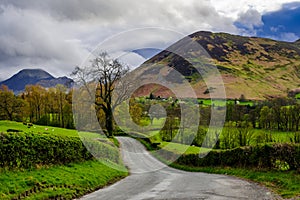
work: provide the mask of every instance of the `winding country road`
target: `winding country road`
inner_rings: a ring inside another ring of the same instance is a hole
[[[254,183],[252,183],[236,178],[223,175],[189,172],[182,171],[171,168],[158,161],[145,150],[144,146],[134,139],[126,137],[119,137],[118,139],[121,145],[121,149],[124,161],[130,170],[130,176],[108,187],[99,190],[80,198],[86,200],[90,199],[111,200],[140,200],[145,199],[149,200],[156,199],[180,200],[178,199],[189,200],[219,200],[236,199],[241,200],[245,199],[254,200],[260,200],[275,199],[270,192]]]

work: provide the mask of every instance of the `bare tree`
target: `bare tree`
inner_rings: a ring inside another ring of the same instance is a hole
[[[113,112],[114,108],[126,98],[126,91],[127,87],[125,83],[121,83],[121,78],[129,71],[129,67],[122,64],[119,60],[110,58],[106,52],[102,52],[97,57],[92,60],[89,66],[80,67],[76,67],[72,74],[75,78],[77,82],[80,82],[81,87],[83,87],[94,101],[95,107],[98,113],[101,109],[105,115],[105,127],[110,137],[113,135],[114,126],[113,125]],[[117,98],[113,99],[113,92],[117,86],[118,88],[118,93]],[[90,91],[95,88],[89,87],[91,83],[96,83],[96,91]]]

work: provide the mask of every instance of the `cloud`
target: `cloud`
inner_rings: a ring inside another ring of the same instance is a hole
[[[272,0],[272,2],[268,1],[254,0],[250,1],[246,0],[234,1],[236,0],[224,0],[220,1],[216,0],[211,0],[212,4],[215,8],[217,12],[232,19],[234,21],[234,25],[239,29],[239,34],[244,35],[250,36],[269,37],[281,40],[290,41],[292,40],[288,38],[293,38],[290,33],[297,33],[296,27],[300,27],[296,23],[298,23],[299,19],[296,20],[295,17],[291,17],[291,15],[295,15],[295,13],[299,13],[299,3],[294,0]],[[294,30],[282,30],[283,25],[288,25],[289,29],[293,28]],[[270,31],[277,32],[276,34],[271,34]],[[291,21],[295,22],[292,26]]]
[[[278,38],[280,39],[278,40],[289,41],[293,42],[299,39],[299,36],[294,33],[290,33],[286,32],[285,33],[281,33]]]
[[[237,30],[230,19],[219,15],[209,1],[188,0],[184,2],[180,0],[170,0],[166,1],[158,0],[139,1],[133,0],[124,1],[120,0],[101,1],[91,0],[86,1],[72,0],[58,1],[60,0],[47,0],[41,1],[29,0],[25,2],[16,0],[2,0],[0,3],[0,71],[1,69],[0,79],[4,79],[15,73],[15,69],[40,67],[45,69],[57,76],[69,74],[73,67],[80,64],[84,59],[88,53],[96,47],[98,43],[114,34],[134,28],[155,27],[161,27],[174,30],[182,33],[186,35],[199,30],[227,31],[228,32],[237,33]],[[133,37],[134,42],[139,46],[164,48],[180,38],[164,35],[164,38],[160,38],[154,35],[151,41],[147,39],[148,32],[141,35]],[[124,46],[128,46],[128,41],[118,42],[119,47]]]
[[[248,1],[250,0],[238,0],[240,1],[232,0],[221,0],[223,1],[217,0],[211,0],[212,5],[213,5],[218,13],[220,13],[225,16],[232,18],[234,21],[238,19],[240,14],[243,13],[247,12],[249,9],[253,9],[258,11],[262,15],[269,12],[273,12],[281,9],[283,4],[292,3],[290,2],[294,2],[297,0],[275,0],[269,1],[255,0]]]
[[[255,27],[259,27],[263,25],[262,18],[261,14],[256,10],[252,8],[250,8],[244,13],[240,13],[237,22],[244,25],[246,28],[250,29],[254,29]]]
[[[12,5],[18,9],[41,12],[51,16],[57,20],[62,22],[73,21],[79,21],[91,24],[96,24],[108,28],[112,28],[112,26],[125,27],[154,26],[172,27],[177,28],[181,26],[181,31],[185,28],[201,28],[214,27],[216,22],[221,26],[223,26],[221,22],[226,21],[226,17],[220,17],[209,1],[203,0],[188,0],[184,2],[180,0],[150,0],[142,2],[135,0],[128,0],[124,1],[120,0],[101,1],[93,0],[87,0],[83,2],[79,0],[67,0],[63,1],[55,0],[50,0],[40,1],[30,0],[26,2],[15,0],[6,0],[3,5]],[[230,28],[235,28],[232,25]]]
[[[100,0],[88,0],[84,1],[76,0],[45,0],[41,1],[31,0],[24,1],[14,0],[0,0],[0,79],[5,79],[23,68],[43,68],[56,76],[69,75],[75,65],[79,65],[98,44],[123,31],[139,28],[156,27],[173,30],[185,35],[201,30],[208,30],[216,32],[226,32],[238,34],[248,30],[236,26],[235,22],[238,21],[250,30],[262,24],[261,17],[266,12],[276,11],[281,8],[283,2],[290,2],[292,1],[273,0],[272,3],[255,0],[251,1],[215,0],[149,0],[145,1],[131,0],[112,0],[108,1]],[[147,31],[138,35],[133,35],[125,40],[119,39],[114,51],[127,53],[135,49],[128,49],[128,46],[139,48],[143,47],[163,49],[180,38],[165,33],[161,36]],[[129,55],[125,57],[132,63],[141,63],[141,58],[137,55]],[[114,44],[107,44],[111,49]]]
[[[39,12],[34,11],[28,12],[27,11],[10,6],[2,7],[3,11],[0,18],[0,24],[1,28],[0,35],[0,56],[1,78],[3,79],[10,75],[10,67],[16,67],[14,68],[22,67],[30,68],[45,67],[50,71],[57,75],[64,71],[62,68],[66,68],[70,69],[71,65],[74,65],[81,60],[82,55],[87,54],[81,46],[80,42],[73,40],[68,40],[70,38],[66,31],[62,31],[69,27],[65,24],[63,29],[61,24],[45,15]]]

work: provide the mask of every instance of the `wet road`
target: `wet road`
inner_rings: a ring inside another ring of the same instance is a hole
[[[251,183],[240,179],[228,176],[211,174],[180,171],[169,167],[157,160],[145,150],[144,146],[134,139],[126,137],[119,137],[118,139],[121,145],[121,150],[124,161],[130,170],[130,175],[124,179],[108,187],[96,191],[81,198],[85,200],[91,199],[112,200],[159,200],[180,200],[178,199],[187,200],[230,200],[234,199],[243,200],[260,200],[275,199],[269,191],[260,186],[255,183]]]

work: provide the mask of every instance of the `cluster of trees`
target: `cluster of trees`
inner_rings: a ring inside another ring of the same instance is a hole
[[[54,88],[50,88],[46,89],[38,85],[28,85],[23,93],[16,95],[10,90],[6,86],[2,85],[0,89],[0,120],[10,120],[28,122],[34,123],[42,125],[48,125],[61,127],[68,128],[74,128],[72,112],[72,90],[68,90],[67,88],[62,85],[58,85]]]
[[[242,122],[246,122],[254,128],[258,128],[262,129],[284,131],[299,131],[300,121],[300,104],[293,98],[276,98],[262,102],[257,103],[256,105],[250,106],[244,106],[231,104],[227,105],[227,112],[226,121],[235,122],[236,126],[240,126]]]
[[[147,113],[152,104],[160,104],[166,111],[166,116],[157,115],[156,119],[165,118],[165,125],[160,129],[159,134],[160,138],[164,141],[171,141],[187,144],[193,144],[197,146],[202,146],[211,147],[214,143],[216,148],[227,149],[261,143],[278,142],[272,135],[270,131],[275,130],[291,132],[295,135],[289,140],[296,143],[300,142],[299,138],[300,114],[300,105],[294,98],[276,98],[264,101],[254,103],[252,106],[229,103],[226,107],[222,106],[212,106],[200,105],[199,114],[200,118],[198,132],[191,131],[191,124],[190,124],[192,113],[198,110],[194,108],[194,104],[189,102],[181,103],[175,100],[161,101],[157,99],[137,99],[132,104],[135,108],[139,107],[141,109],[140,113]],[[222,130],[215,122],[211,123],[211,109],[215,109],[215,114],[222,113],[226,109],[226,115],[225,126]],[[135,123],[147,119],[152,120],[150,116],[144,114],[140,115],[133,115]],[[207,135],[207,126],[212,125],[217,129]],[[183,116],[186,113],[181,113],[181,106],[187,107],[189,111]],[[255,129],[260,129],[266,131],[255,131]]]

